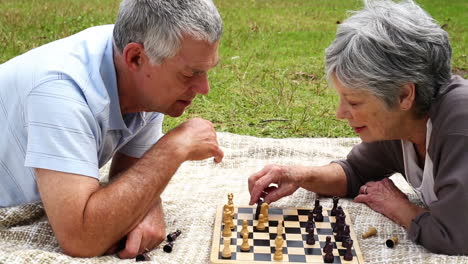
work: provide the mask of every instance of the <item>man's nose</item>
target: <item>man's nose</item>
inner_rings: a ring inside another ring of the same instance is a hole
[[[192,84],[192,90],[197,93],[204,95],[206,95],[209,93],[210,89],[209,81],[208,79],[208,75],[205,74],[198,77],[196,81],[193,83]]]

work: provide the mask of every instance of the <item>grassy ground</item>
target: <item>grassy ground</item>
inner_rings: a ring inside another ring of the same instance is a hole
[[[225,30],[220,49],[220,65],[210,72],[211,90],[209,95],[198,98],[187,112],[180,118],[166,118],[165,130],[171,128],[188,118],[198,116],[211,120],[219,131],[264,137],[346,137],[354,135],[345,122],[337,120],[334,115],[337,99],[334,91],[327,88],[323,64],[324,50],[333,39],[337,24],[346,17],[346,10],[360,8],[361,0],[214,0],[224,20]],[[91,26],[113,23],[119,0],[0,0],[0,63],[39,45],[74,33]],[[455,72],[468,77],[467,49],[468,33],[468,2],[464,0],[419,0],[420,4],[450,33],[453,50],[453,66]]]

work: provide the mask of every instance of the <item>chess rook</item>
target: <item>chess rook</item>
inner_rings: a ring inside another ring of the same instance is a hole
[[[170,242],[175,241],[177,238],[181,233],[181,231],[180,230],[176,230],[176,231],[171,233],[167,235],[167,240]]]

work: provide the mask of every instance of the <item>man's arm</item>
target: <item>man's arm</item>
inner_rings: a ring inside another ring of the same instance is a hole
[[[135,165],[139,158],[132,157],[119,152],[118,152],[113,156],[112,160],[111,165],[109,172],[109,178],[110,180],[114,178],[119,174]]]
[[[101,188],[95,179],[73,174],[41,169],[36,169],[36,174],[39,191],[48,217],[55,234],[63,250],[68,254],[74,256],[87,257],[101,255],[115,243],[132,230],[140,223],[157,201],[160,195],[181,163],[186,160],[199,160],[214,156],[217,162],[221,161],[223,155],[217,144],[215,132],[210,122],[200,119],[193,119],[184,123],[164,136],[139,160],[130,168],[122,172],[120,176],[109,184]]]

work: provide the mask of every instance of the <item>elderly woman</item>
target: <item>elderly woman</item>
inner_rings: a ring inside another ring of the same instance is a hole
[[[339,26],[335,40],[326,50],[326,68],[328,79],[339,95],[338,118],[345,119],[363,141],[352,149],[346,159],[320,167],[282,166],[270,165],[249,177],[251,204],[256,202],[263,191],[273,183],[278,185],[278,189],[268,192],[265,198],[266,202],[273,202],[296,191],[300,187],[321,194],[354,197],[354,201],[365,203],[374,210],[383,214],[406,229],[409,238],[435,253],[454,254],[467,254],[468,220],[468,81],[450,74],[451,49],[447,33],[438,26],[432,18],[417,5],[410,1],[396,3],[389,1],[367,2],[363,10],[356,12]],[[387,177],[400,172],[414,189],[426,206],[420,207],[412,203]]]

